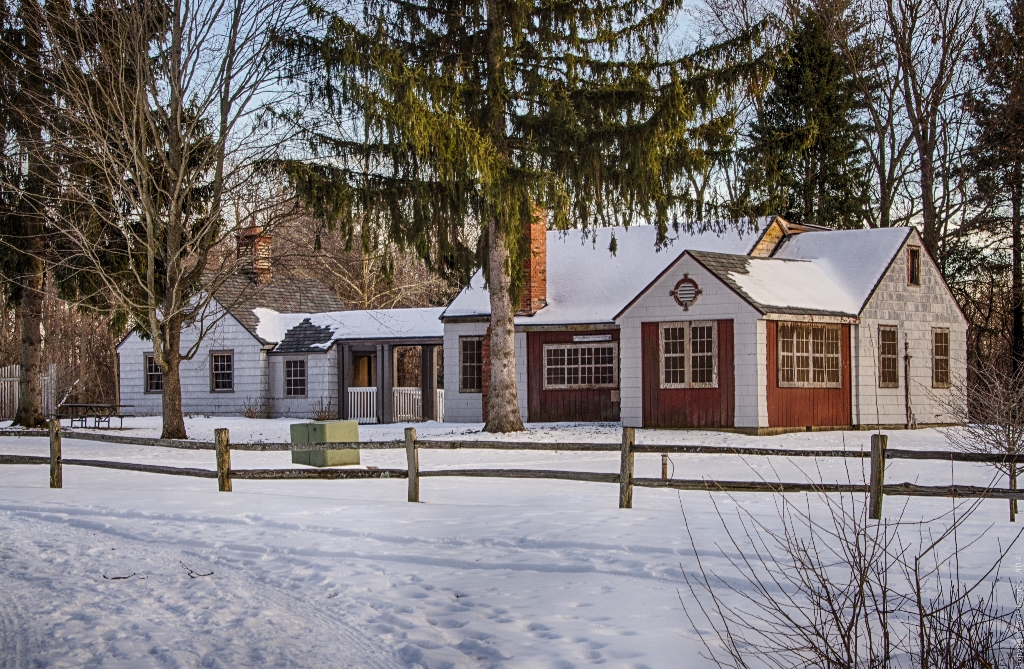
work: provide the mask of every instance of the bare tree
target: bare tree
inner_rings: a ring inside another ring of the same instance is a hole
[[[737,517],[727,519],[716,505],[726,539],[717,549],[728,567],[715,571],[707,562],[706,539],[700,545],[687,524],[698,567],[696,573],[684,573],[689,598],[679,595],[687,616],[695,628],[713,630],[702,635],[708,659],[721,667],[815,667],[843,669],[906,667],[1009,667],[1011,629],[995,598],[995,575],[1010,546],[1003,546],[990,565],[972,579],[962,579],[957,553],[970,547],[959,544],[959,532],[974,507],[921,523],[868,521],[866,500],[849,495],[806,497],[806,506],[777,497],[778,521],[755,517],[737,504]]]
[[[274,237],[275,271],[278,267],[292,275],[316,278],[332,289],[339,299],[354,309],[379,309],[439,306],[447,304],[461,287],[447,282],[437,272],[432,272],[414,251],[400,249],[396,243],[381,234],[370,233],[365,240],[362,229],[353,230],[348,238],[336,231],[329,231],[323,223],[302,215],[287,225],[279,226]]]
[[[959,379],[945,401],[948,411],[957,425],[943,430],[947,440],[952,447],[963,452],[999,455],[1019,455],[1024,453],[1024,369],[1015,373],[995,364],[973,365],[968,371],[970,382],[966,379]],[[1017,466],[1013,463],[996,465],[1008,479],[1010,489],[1017,489]],[[1010,521],[1015,521],[1018,505],[1017,500],[1010,500]]]
[[[129,315],[153,341],[155,359],[163,374],[163,437],[185,438],[178,364],[196,354],[198,341],[182,351],[182,327],[197,325],[201,336],[210,325],[210,300],[221,282],[238,268],[234,254],[224,251],[237,227],[230,197],[258,179],[254,166],[272,157],[279,139],[261,123],[261,112],[284,94],[277,80],[277,52],[270,37],[298,18],[298,3],[285,0],[144,0],[124,5],[101,1],[88,4],[65,20],[52,19],[53,85],[62,108],[54,140],[66,161],[63,200],[70,214],[60,218],[60,230],[68,246],[67,262],[86,275],[96,290]]]
[[[955,131],[950,135],[952,116],[961,114],[968,83],[969,57],[973,44],[973,33],[983,5],[975,0],[884,0],[884,19],[894,48],[895,64],[899,69],[902,102],[916,150],[918,181],[924,244],[934,258],[940,259],[940,243],[951,208],[959,200],[956,191],[959,187],[950,181],[957,171],[957,160],[962,150]]]

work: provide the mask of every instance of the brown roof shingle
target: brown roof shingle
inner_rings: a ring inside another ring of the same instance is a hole
[[[256,308],[266,308],[282,313],[315,313],[346,310],[347,306],[336,297],[326,286],[314,279],[300,279],[275,276],[270,284],[258,285],[245,275],[234,275],[227,278],[214,293],[215,298],[242,326],[262,343],[267,343],[256,334],[258,320],[252,310]]]

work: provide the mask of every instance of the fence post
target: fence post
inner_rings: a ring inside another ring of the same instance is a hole
[[[215,433],[216,455],[218,486],[219,491],[224,492],[232,492],[232,483],[230,477],[230,453],[229,430],[226,428],[216,428]]]
[[[668,480],[668,454],[662,454],[661,459],[661,476],[662,480]]]
[[[885,462],[887,443],[887,435],[873,434],[871,438],[870,473],[869,490],[869,519],[880,520],[882,512]]]
[[[50,488],[54,488],[58,489],[62,488],[62,465],[61,432],[59,419],[55,418],[49,421],[50,459]]]
[[[635,429],[630,427],[622,427],[622,443],[620,469],[620,481],[619,508],[632,508],[632,501],[633,487],[632,483],[634,468],[634,458],[633,447],[635,443]]]
[[[419,502],[418,460],[418,451],[415,441],[417,436],[415,428],[408,427],[404,429],[407,458],[408,474],[408,502]]]

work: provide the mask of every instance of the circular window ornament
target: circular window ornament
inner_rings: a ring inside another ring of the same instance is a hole
[[[684,273],[684,277],[674,287],[670,294],[681,307],[686,311],[692,306],[702,292],[695,281],[687,276],[689,275]]]

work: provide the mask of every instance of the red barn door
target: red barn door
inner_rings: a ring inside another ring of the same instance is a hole
[[[735,403],[733,320],[717,320],[717,388],[663,388],[660,331],[660,323],[643,323],[641,331],[642,339],[643,426],[649,428],[669,428],[734,427]]]

